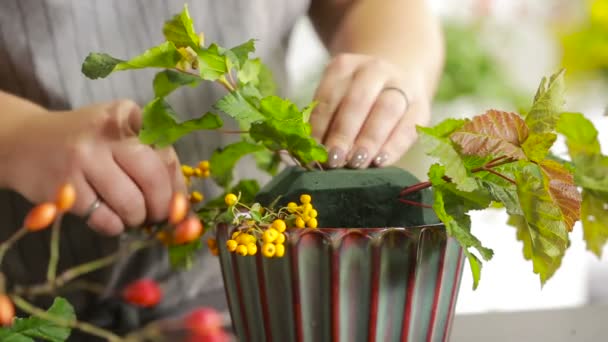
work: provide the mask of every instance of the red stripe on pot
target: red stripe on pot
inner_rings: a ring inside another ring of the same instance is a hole
[[[408,282],[406,292],[406,300],[404,318],[402,328],[402,333],[401,340],[405,342],[408,340],[409,330],[411,317],[411,313],[413,302],[413,297],[414,289],[416,281],[416,276],[417,264],[415,256],[412,260],[412,266],[410,267],[410,271],[408,275]],[[412,251],[417,253],[418,246]]]
[[[264,327],[265,331],[266,341],[270,342],[273,341],[272,333],[270,325],[270,317],[268,305],[268,301],[266,292],[266,288],[264,276],[264,272],[263,257],[262,253],[256,253],[256,265],[258,269],[258,284],[263,316]]]
[[[461,273],[461,269],[463,265],[463,256],[464,254],[462,249],[459,249],[458,262],[456,266],[456,270],[453,281],[448,316],[446,321],[447,323],[444,328],[443,340],[444,342],[448,341],[448,337],[450,332],[456,303],[456,298],[458,293]]]
[[[331,292],[332,296],[331,300],[332,310],[332,341],[340,341],[340,280],[340,270],[339,266],[340,258],[340,245],[336,246],[332,246],[331,253],[332,253],[331,264]]]
[[[434,336],[436,319],[438,307],[442,286],[443,275],[445,271],[444,268],[445,257],[448,250],[447,247],[447,242],[442,244],[442,251],[438,265],[438,275],[436,279],[435,286],[433,303],[432,308],[431,317],[429,322],[428,329],[427,341],[430,342],[435,341]]]
[[[296,332],[296,340],[299,342],[303,341],[303,325],[301,307],[301,298],[299,284],[299,274],[297,246],[298,242],[297,239],[291,243],[290,248],[291,252],[292,272],[292,280],[293,302],[293,306],[295,322]]]
[[[372,263],[371,292],[370,315],[369,332],[368,337],[368,341],[376,342],[376,330],[377,326],[378,306],[378,295],[380,279],[380,244],[381,240],[378,238],[378,245],[374,245],[374,241],[372,241]]]
[[[238,263],[236,259],[239,256],[235,253],[231,253],[233,267],[234,271],[234,275],[237,289],[237,296],[243,323],[245,331],[244,331],[246,338],[245,340],[251,340],[250,331],[245,305],[243,302],[244,294],[242,290],[239,268]]]

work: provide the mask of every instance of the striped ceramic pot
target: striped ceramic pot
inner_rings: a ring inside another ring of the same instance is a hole
[[[267,259],[259,253],[255,256],[239,256],[220,247],[220,259],[233,326],[240,341],[248,342],[295,341],[317,342],[328,341],[354,342],[359,341],[448,341],[463,265],[462,251],[457,242],[447,237],[443,225],[418,227],[375,229],[316,229],[288,230],[285,257]],[[224,246],[231,233],[230,227],[222,226],[217,231],[218,242]]]

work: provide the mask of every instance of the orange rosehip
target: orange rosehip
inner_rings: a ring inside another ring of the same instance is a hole
[[[141,307],[152,307],[158,304],[161,300],[163,295],[162,290],[156,281],[144,278],[135,281],[126,286],[122,292],[122,299],[129,303]]]
[[[170,224],[175,225],[179,223],[184,220],[188,212],[189,208],[188,197],[187,199],[186,195],[180,192],[176,192],[172,196],[169,207],[169,220],[168,220]]]
[[[75,202],[76,198],[76,191],[73,185],[66,183],[59,188],[56,197],[55,202],[57,209],[61,212],[66,212],[70,210],[73,206]]]
[[[42,230],[50,226],[57,216],[58,210],[57,206],[53,203],[47,202],[38,205],[31,209],[27,215],[24,221],[24,226],[27,230],[32,231],[37,231]]]
[[[203,232],[203,226],[200,220],[196,216],[191,216],[186,219],[178,224],[175,229],[173,236],[174,236],[173,242],[177,244],[184,244],[193,241],[201,236]]]
[[[13,304],[10,298],[4,294],[0,294],[0,326],[6,326],[11,325],[15,316],[15,309]]]

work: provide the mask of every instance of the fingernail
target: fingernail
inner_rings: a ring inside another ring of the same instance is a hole
[[[366,149],[364,148],[360,148],[356,150],[349,162],[349,167],[354,168],[358,168],[364,164],[367,161],[368,157],[368,153]]]
[[[333,147],[330,151],[328,155],[328,167],[331,168],[337,168],[342,167],[345,161],[344,151],[337,147]]]
[[[373,162],[375,166],[377,166],[378,167],[383,165],[388,159],[388,154],[383,152],[377,156],[376,157]]]

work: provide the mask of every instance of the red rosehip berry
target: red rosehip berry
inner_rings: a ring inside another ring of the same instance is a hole
[[[195,334],[200,335],[207,335],[215,333],[221,331],[223,322],[222,316],[215,310],[211,308],[204,307],[195,310],[191,312],[186,316],[185,321],[185,327],[190,331]]]
[[[202,235],[203,231],[203,227],[201,222],[196,216],[192,216],[187,218],[178,224],[175,229],[173,236],[174,237],[173,242],[176,244],[183,244],[191,242],[198,238]]]
[[[158,304],[161,300],[163,295],[162,290],[156,281],[149,279],[139,279],[127,285],[122,292],[122,298],[130,304],[142,307],[152,307]]]

